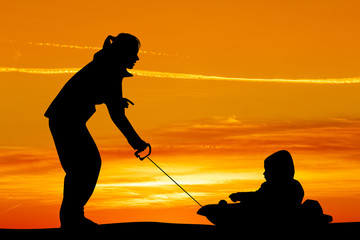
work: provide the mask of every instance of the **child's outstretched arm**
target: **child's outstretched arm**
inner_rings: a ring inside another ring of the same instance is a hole
[[[228,197],[234,202],[241,201],[245,201],[250,199],[253,198],[256,193],[257,192],[236,192],[238,193],[233,193]]]

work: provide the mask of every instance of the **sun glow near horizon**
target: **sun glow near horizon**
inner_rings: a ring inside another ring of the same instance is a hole
[[[326,213],[333,215],[335,221],[344,221],[350,217],[343,217],[340,209],[351,208],[354,213],[360,211],[355,203],[349,203],[344,207],[341,202],[334,203],[330,201],[333,196],[340,196],[345,199],[352,199],[358,197],[356,189],[360,181],[357,172],[360,166],[356,159],[356,151],[359,147],[356,139],[359,133],[358,120],[347,126],[344,119],[334,119],[326,128],[320,123],[311,125],[295,123],[256,123],[244,122],[237,118],[232,118],[202,120],[186,123],[171,125],[166,128],[150,130],[146,135],[152,135],[153,147],[153,159],[158,164],[202,204],[215,203],[221,199],[229,200],[227,195],[237,191],[252,191],[258,189],[263,181],[263,159],[281,146],[292,152],[296,168],[295,178],[301,182],[305,190],[305,199],[315,199],[320,201]],[[140,209],[154,213],[163,209],[180,208],[190,208],[196,210],[196,204],[153,165],[147,159],[142,162],[134,158],[125,143],[120,146],[114,145],[116,138],[99,139],[95,138],[98,143],[103,162],[102,169],[94,195],[87,205],[88,214],[101,221],[101,213],[112,209],[120,214],[125,212],[134,213]],[[24,211],[25,205],[35,201],[41,206],[54,212],[52,218],[56,221],[57,206],[61,200],[63,174],[55,152],[50,150],[20,149],[3,148],[1,152],[2,166],[1,175],[3,203],[9,202],[1,210],[3,216],[12,216],[13,212]],[[195,215],[187,218],[188,223],[207,223],[205,219]],[[136,222],[151,218],[147,216],[135,216],[129,218]],[[163,216],[152,220],[165,221],[167,217]],[[336,141],[324,142],[324,140],[332,136]],[[342,149],[345,140],[349,149]],[[44,222],[38,221],[38,226],[44,226]],[[172,142],[166,140],[176,135]],[[11,226],[2,221],[2,226]],[[190,139],[185,145],[183,139]],[[171,214],[179,214],[177,209]],[[20,223],[17,227],[25,227]],[[207,134],[213,134],[210,139]],[[14,167],[13,162],[19,162]],[[38,185],[38,190],[32,187]],[[23,178],[29,179],[24,183]],[[355,214],[352,221],[357,219]],[[117,219],[113,216],[108,219]]]

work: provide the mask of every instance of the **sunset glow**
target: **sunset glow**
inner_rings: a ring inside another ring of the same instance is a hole
[[[236,191],[256,191],[263,181],[263,161],[269,155],[284,148],[292,154],[296,170],[295,177],[305,189],[305,199],[319,200],[325,213],[333,216],[335,222],[360,221],[360,67],[360,18],[358,11],[360,4],[356,1],[300,1],[220,1],[165,1],[155,0],[138,2],[108,1],[104,4],[91,1],[64,1],[57,3],[46,1],[8,1],[0,12],[2,26],[0,68],[0,228],[38,228],[59,226],[58,213],[62,198],[63,173],[48,126],[48,120],[43,115],[48,106],[64,84],[79,70],[93,59],[93,55],[101,49],[105,37],[123,32],[134,34],[141,40],[140,59],[131,71],[134,77],[123,79],[124,96],[136,104],[126,109],[126,114],[140,136],[151,144],[153,150],[151,158],[203,205],[216,203]],[[97,105],[96,112],[87,125],[99,148],[102,159],[102,168],[95,192],[86,206],[86,216],[99,223],[146,221],[210,224],[205,218],[196,214],[199,206],[184,193],[148,160],[139,161],[125,139],[112,122],[104,105]]]

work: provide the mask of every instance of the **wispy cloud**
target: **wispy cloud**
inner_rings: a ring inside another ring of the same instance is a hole
[[[142,70],[133,70],[134,75],[144,76],[148,77],[169,78],[184,79],[207,80],[233,81],[246,82],[264,82],[287,83],[300,83],[323,84],[331,84],[354,83],[360,83],[360,78],[350,78],[328,79],[284,79],[276,78],[272,79],[252,78],[231,77],[215,76],[201,75],[197,74],[179,73],[162,72]]]
[[[295,149],[313,152],[326,150],[327,152],[346,151],[353,151],[360,148],[359,144],[356,140],[360,135],[360,120],[356,119],[331,119],[320,121],[286,121],[288,122],[277,121],[257,122],[243,121],[235,117],[231,117],[227,119],[206,119],[185,123],[173,124],[167,127],[162,127],[161,131],[151,133],[153,137],[158,137],[179,148],[187,146],[191,148],[202,146],[203,149],[228,151],[231,155],[230,149],[242,151],[248,151],[252,148],[257,145],[263,149],[267,147],[271,148],[285,146]],[[170,138],[171,135],[176,136],[176,138]]]
[[[29,41],[24,43],[26,43],[26,44],[38,46],[54,47],[67,48],[77,49],[88,50],[98,50],[102,49],[100,47],[86,46],[75,45],[63,44],[56,43],[42,42],[35,42]]]
[[[216,194],[225,191],[232,191],[238,188],[250,190],[255,190],[263,179],[263,160],[273,152],[283,149],[290,151],[294,158],[299,180],[305,183],[307,194],[335,195],[340,193],[347,196],[357,194],[360,180],[357,173],[360,167],[359,139],[360,135],[360,119],[330,119],[319,122],[305,122],[299,121],[247,122],[233,116],[228,118],[205,119],[174,124],[157,129],[149,130],[148,134],[152,136],[153,150],[153,158],[162,168],[179,182],[194,192],[201,191],[206,186],[208,193]],[[172,184],[164,175],[164,179],[157,178],[163,174],[145,160],[141,165],[148,171],[141,176],[153,176],[158,173],[157,177],[150,179],[140,179],[132,177],[137,175],[135,167],[132,172],[127,169],[129,179],[135,180],[130,182],[124,179],[109,178],[102,186],[104,189],[114,187],[137,188],[141,187],[168,188]],[[111,164],[118,164],[115,157],[113,162],[111,156],[116,156],[115,149],[108,148],[103,155]],[[115,172],[107,172],[107,176],[123,175],[117,171]],[[114,167],[111,169],[121,169],[121,167]],[[108,150],[111,155],[107,154]]]
[[[5,209],[0,212],[0,216],[3,215],[8,212],[22,205],[20,202],[19,204],[17,204],[8,208]]]
[[[285,83],[308,84],[360,84],[360,77],[348,78],[319,79],[284,79],[276,78],[272,79],[252,78],[231,77],[217,76],[195,74],[183,73],[176,73],[155,71],[143,70],[130,70],[131,73],[138,76],[156,78],[162,78],[185,79],[203,80],[222,81],[252,82],[275,83]],[[4,67],[0,67],[0,72],[5,73],[13,73],[42,74],[71,74],[75,73],[81,69],[77,68],[26,68]]]
[[[74,49],[85,50],[97,50],[97,51],[102,49],[101,47],[89,46],[82,45],[66,44],[55,43],[47,42],[40,42],[26,41],[28,42],[23,42],[21,43],[26,44],[41,47],[45,47],[64,48]],[[148,50],[139,50],[139,52],[145,54],[149,54],[159,56],[178,57],[188,58],[188,56],[182,56],[178,54],[171,54],[163,52],[160,52]],[[5,40],[3,41],[8,42],[16,43],[19,41],[11,40]]]
[[[44,75],[51,74],[68,74],[75,73],[81,69],[77,68],[25,68],[5,67],[0,67],[0,72],[5,73],[18,73],[37,74],[46,74]]]

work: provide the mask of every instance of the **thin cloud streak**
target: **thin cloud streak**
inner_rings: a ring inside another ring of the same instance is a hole
[[[17,204],[4,210],[0,212],[0,216],[3,215],[8,212],[22,205],[20,202],[19,204]]]
[[[26,44],[38,46],[54,47],[67,48],[79,49],[86,50],[99,50],[102,48],[98,47],[86,46],[72,45],[64,44],[54,43],[42,42],[44,43],[38,42],[27,41]]]
[[[133,75],[145,77],[162,78],[185,79],[203,80],[222,81],[252,82],[275,83],[286,83],[309,84],[360,84],[360,77],[349,78],[319,79],[282,79],[278,78],[272,79],[250,78],[238,78],[232,77],[212,76],[196,74],[163,72],[143,70],[129,70]],[[67,74],[79,72],[80,68],[26,68],[4,67],[0,67],[0,73],[14,73],[41,74]]]
[[[85,50],[99,50],[103,49],[101,47],[87,46],[74,45],[64,44],[55,43],[41,42],[37,42],[27,41],[29,42],[25,42],[25,43],[30,45],[50,47],[67,48]],[[161,52],[157,52],[145,50],[139,50],[140,53],[155,55],[161,56],[180,57],[184,57],[177,54],[170,54]]]

